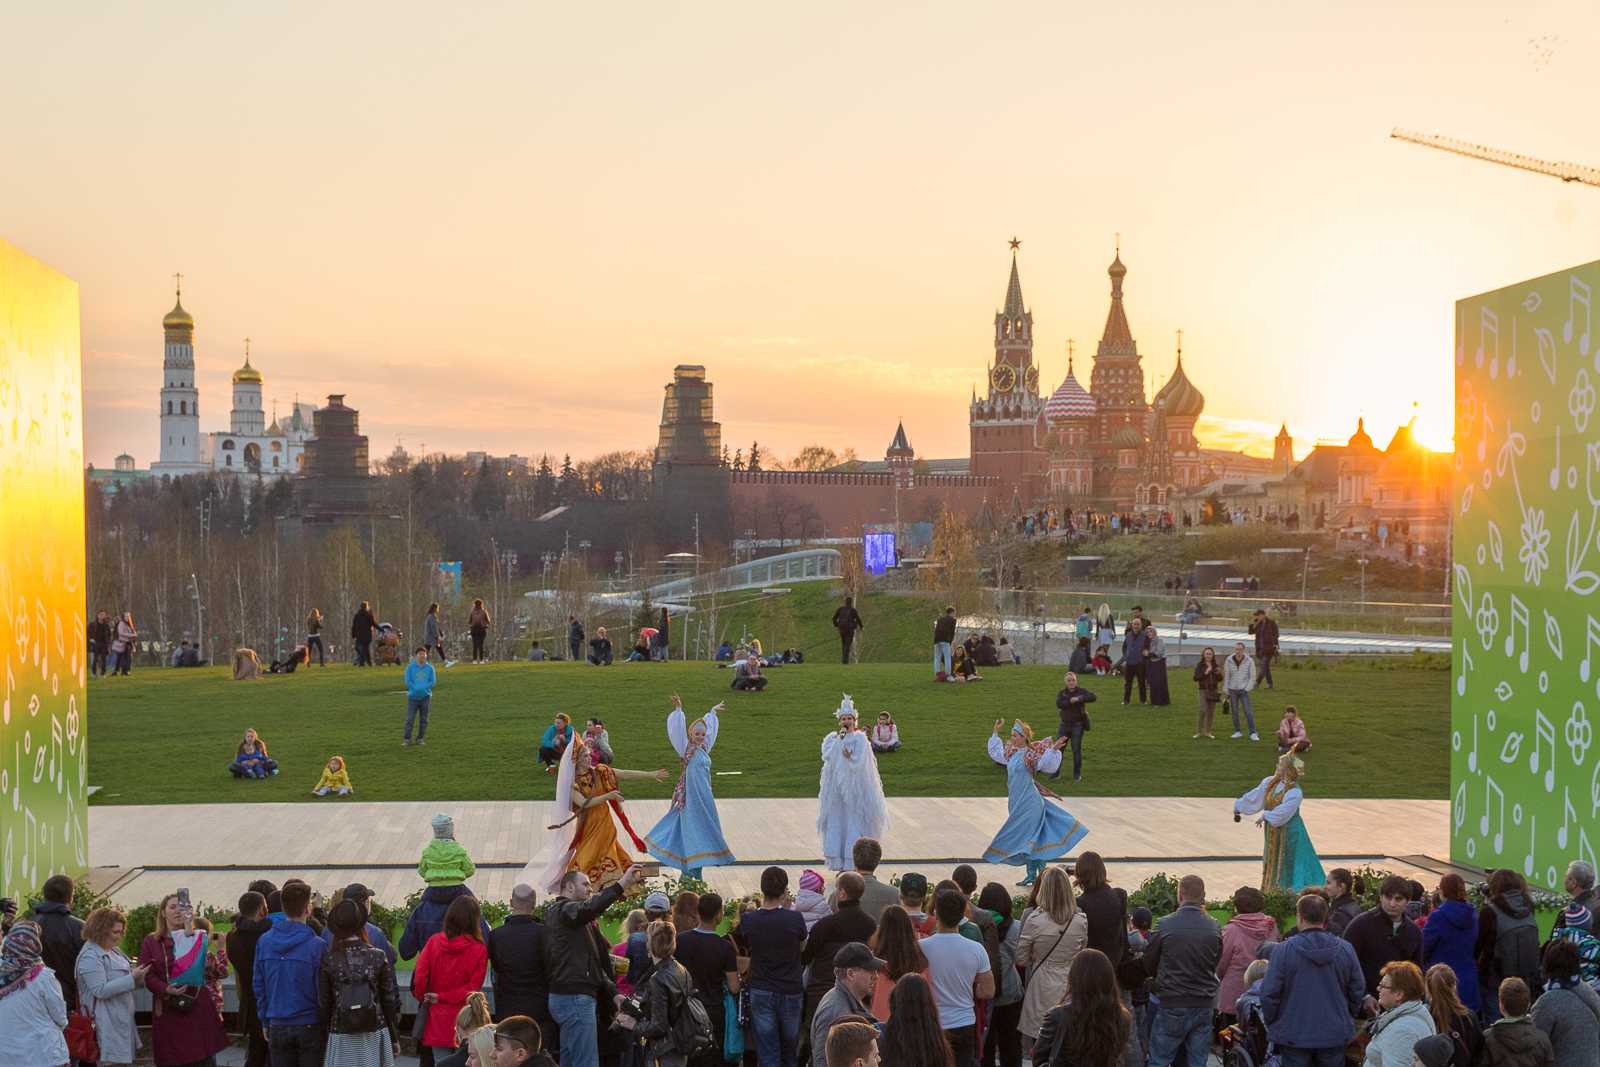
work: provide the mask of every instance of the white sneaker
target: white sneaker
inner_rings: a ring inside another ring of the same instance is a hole
[[[444,664],[445,667],[450,667],[455,665],[457,661],[453,661],[447,660]]]
[[[1243,736],[1242,732],[1236,731],[1231,735],[1232,738],[1237,739]]]
[[[1259,736],[1255,733],[1250,734],[1250,739],[1253,741],[1259,741]]]

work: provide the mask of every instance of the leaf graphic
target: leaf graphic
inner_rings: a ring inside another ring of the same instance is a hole
[[[1514,763],[1520,752],[1520,744],[1525,735],[1511,730],[1506,739],[1499,758],[1504,763]]]
[[[1591,595],[1600,585],[1600,575],[1592,571],[1580,569],[1587,552],[1587,538],[1581,533],[1581,524],[1578,511],[1575,509],[1569,528],[1566,547],[1566,588],[1581,595]]]
[[[1499,700],[1503,703],[1509,701],[1513,695],[1513,691],[1509,682],[1502,680],[1496,687],[1494,691]]]
[[[1557,618],[1548,612],[1548,610],[1544,610],[1546,640],[1558,661],[1563,659],[1562,637]]]
[[[1503,555],[1503,539],[1497,525],[1490,519],[1488,525],[1489,551],[1492,559],[1504,572]]]
[[[1556,351],[1551,331],[1544,328],[1536,328],[1535,332],[1538,343],[1541,362],[1552,384],[1556,384],[1557,374]]]
[[[1473,485],[1469,483],[1462,494],[1461,515],[1464,516],[1470,508],[1473,494]]]
[[[1457,562],[1453,564],[1455,575],[1455,582],[1457,597],[1464,609],[1470,617],[1474,610],[1473,603],[1473,588],[1471,574],[1463,564]]]

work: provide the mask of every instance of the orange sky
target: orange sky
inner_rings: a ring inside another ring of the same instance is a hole
[[[1170,373],[1175,329],[1183,328],[1186,368],[1207,397],[1203,444],[1246,444],[1286,419],[1302,455],[1316,437],[1347,437],[1361,411],[1381,444],[1418,403],[1423,437],[1444,448],[1450,431],[1452,300],[1600,256],[1600,192],[1388,140],[1394,125],[1600,166],[1590,76],[1600,28],[1593,4],[1108,5],[832,4],[789,6],[705,2],[693,5],[160,4],[11,10],[1,66],[9,165],[0,170],[0,235],[82,284],[87,458],[101,466],[126,449],[145,467],[155,456],[162,336],[172,271],[185,273],[185,305],[195,315],[203,430],[226,428],[228,380],[248,335],[270,401],[346,393],[381,456],[400,432],[411,448],[586,454],[654,444],[663,388],[677,362],[705,363],[727,442],[789,454],[811,441],[880,458],[900,415],[921,455],[966,455],[966,401],[984,372],[1015,233],[1045,380],[1060,382],[1066,338],[1091,353],[1105,318],[1113,232],[1122,232],[1129,317],[1149,371]]]

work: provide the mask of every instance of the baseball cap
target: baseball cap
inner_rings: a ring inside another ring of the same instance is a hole
[[[899,886],[899,891],[901,895],[909,899],[925,899],[928,891],[928,881],[925,875],[915,872],[902,875]]]
[[[663,892],[653,892],[646,896],[644,903],[644,910],[651,911],[665,912],[670,911],[671,905],[669,898]]]
[[[874,970],[882,970],[887,966],[886,961],[875,957],[867,945],[860,942],[849,942],[840,948],[834,958],[834,967]]]
[[[343,890],[343,900],[363,901],[369,900],[374,896],[373,892],[361,883],[352,883]]]
[[[1153,914],[1150,909],[1143,907],[1137,907],[1130,914],[1130,920],[1137,929],[1145,930],[1149,929],[1153,919]]]

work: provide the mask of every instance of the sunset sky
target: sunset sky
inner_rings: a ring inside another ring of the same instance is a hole
[[[271,4],[12,5],[3,46],[7,166],[0,170],[0,236],[81,283],[87,460],[104,467],[126,450],[145,468],[156,456],[162,332],[176,270],[195,320],[203,431],[227,428],[228,382],[249,337],[269,402],[346,394],[379,456],[394,447],[562,455],[654,446],[664,386],[675,363],[705,363],[726,443],[787,455],[813,441],[880,459],[899,418],[924,457],[967,455],[967,402],[992,353],[992,317],[1003,296],[1014,234],[1044,380],[1059,383],[1072,337],[1082,382],[1105,319],[1114,233],[1122,233],[1128,314],[1148,371],[1165,378],[1182,328],[1186,369],[1207,398],[1202,443],[1262,447],[1285,420],[1302,455],[1318,437],[1347,437],[1361,413],[1381,446],[1417,403],[1423,439],[1449,447],[1453,300],[1600,256],[1600,191],[1390,140],[1394,125],[1600,167],[1593,74],[1600,24],[1593,2],[1345,4],[946,4]]]

